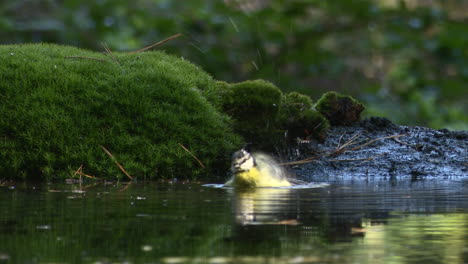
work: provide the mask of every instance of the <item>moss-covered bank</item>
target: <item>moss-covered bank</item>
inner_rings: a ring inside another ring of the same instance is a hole
[[[226,161],[225,156],[241,144],[239,137],[232,132],[230,119],[220,111],[220,99],[215,90],[215,82],[210,76],[190,63],[162,52],[149,52],[133,54],[117,53],[105,54],[82,50],[77,48],[46,44],[0,45],[0,178],[50,179],[68,177],[83,164],[83,173],[105,178],[122,177],[122,173],[111,158],[105,154],[100,145],[108,149],[130,174],[139,178],[183,177],[193,178]],[[183,149],[179,144],[184,146],[203,162],[205,169]]]
[[[230,154],[246,142],[251,142],[268,151],[290,140],[315,138],[323,141],[331,124],[350,124],[358,120],[363,107],[352,98],[334,93],[327,93],[314,105],[310,97],[295,92],[284,94],[272,83],[262,80],[257,80],[231,84],[215,80],[205,72],[189,62],[162,52],[126,53],[98,53],[71,47],[47,44],[0,45],[0,179],[46,179],[67,178],[80,168],[80,172],[102,178],[122,178],[126,172],[136,178],[155,179],[175,177],[193,179],[209,174],[223,177],[228,166]],[[223,173],[213,174],[215,169],[221,169]],[[125,171],[115,165],[121,163]]]

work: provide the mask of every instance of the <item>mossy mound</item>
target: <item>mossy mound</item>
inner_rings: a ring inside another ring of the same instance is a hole
[[[328,92],[323,94],[316,104],[315,109],[321,113],[329,120],[331,125],[350,125],[356,122],[360,119],[360,113],[364,110],[364,106],[359,102],[350,96],[346,96],[335,92]]]
[[[232,131],[230,119],[219,111],[222,104],[213,79],[193,64],[162,52],[148,52],[135,54],[113,53],[116,60],[104,54],[87,51],[76,48],[45,44],[0,45],[0,110],[2,114],[0,121],[0,174],[2,178],[54,179],[68,177],[83,164],[83,173],[105,178],[124,177],[111,158],[105,154],[100,145],[108,149],[130,174],[139,178],[155,179],[173,177],[194,178],[214,167],[219,162],[225,162],[222,158],[240,145],[240,139]],[[202,168],[180,145],[185,146],[205,164],[206,168]]]
[[[275,140],[277,132],[276,120],[282,95],[281,90],[271,83],[263,80],[255,80],[251,81],[245,81],[240,83],[228,84],[222,82],[218,82],[218,87],[220,91],[224,111],[234,119],[235,123],[235,131],[244,137],[247,142],[254,142],[262,146],[271,145]]]
[[[312,100],[309,96],[294,92],[285,94],[282,98],[281,106],[278,117],[279,126],[283,128],[287,133],[288,138],[293,139],[299,138],[303,139],[308,138],[315,138],[323,141],[326,138],[327,132],[330,126],[329,121],[319,112],[312,108],[313,104]]]
[[[235,123],[235,131],[244,137],[247,142],[251,142],[261,148],[269,150],[284,145],[286,139],[298,139],[315,138],[321,140],[325,139],[330,124],[324,116],[313,108],[312,100],[309,96],[294,92],[283,95],[280,89],[273,84],[263,80],[255,80],[232,84],[224,82],[217,82],[217,91],[221,98],[224,111],[234,119]]]

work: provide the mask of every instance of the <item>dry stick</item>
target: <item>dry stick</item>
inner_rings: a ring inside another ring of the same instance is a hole
[[[166,42],[181,36],[183,35],[179,33],[177,34],[172,36],[164,40],[158,42],[154,44],[143,48],[132,52],[129,52],[129,54],[134,54],[145,51],[162,44]]]
[[[182,144],[178,143],[179,147],[180,146],[187,152],[199,163],[201,167],[205,168],[204,164],[193,154],[184,146]]]
[[[133,178],[132,176],[128,174],[128,173],[123,167],[112,154],[112,153],[109,152],[104,146],[100,145],[99,145],[104,151],[106,154],[114,160],[114,162],[119,168],[128,178],[132,180]]]
[[[67,56],[64,58],[71,59],[83,59],[92,60],[104,62],[108,62],[107,60],[103,59],[90,57],[76,56]]]
[[[112,58],[116,64],[120,65],[120,64],[114,55],[113,55],[106,42],[102,42],[101,44],[104,48],[107,53]]]

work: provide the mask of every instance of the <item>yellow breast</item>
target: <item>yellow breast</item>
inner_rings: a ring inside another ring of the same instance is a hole
[[[260,171],[255,167],[250,170],[236,173],[236,174],[232,180],[232,185],[235,187],[277,187],[292,186],[287,180],[283,178],[279,178],[274,175],[269,175],[268,170]]]

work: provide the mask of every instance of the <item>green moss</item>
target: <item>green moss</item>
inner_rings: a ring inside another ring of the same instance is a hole
[[[346,96],[335,92],[327,92],[318,100],[314,108],[321,113],[330,121],[331,125],[350,125],[354,123],[360,119],[360,113],[364,110],[364,106],[359,102],[350,96]]]
[[[281,99],[282,93],[276,86],[269,82],[262,80],[253,80],[229,85],[218,83],[223,92],[223,110],[235,120],[235,130],[243,136],[247,142],[254,142],[260,145],[267,145],[271,143],[273,134],[277,133],[275,125]]]
[[[118,63],[114,62],[109,56],[76,48],[45,44],[0,46],[0,110],[2,114],[0,121],[0,175],[4,178],[54,179],[68,177],[82,164],[85,173],[103,178],[122,177],[123,175],[108,156],[102,150],[99,145],[105,146],[131,175],[141,178],[156,178],[173,177],[194,178],[203,173],[209,172],[227,154],[239,146],[240,140],[232,131],[230,119],[219,111],[223,105],[215,81],[207,74],[191,63],[160,52],[148,52],[136,54],[114,53]],[[179,144],[184,145],[206,165],[207,169],[203,169]],[[84,57],[106,60],[106,62],[89,59]],[[65,58],[68,56],[78,56],[82,58]]]
[[[261,123],[257,125],[267,125],[270,121],[275,119],[278,111],[278,106],[280,102],[282,93],[276,86],[269,82],[262,80],[255,80],[253,81],[246,81],[230,85],[229,89],[224,99],[224,109],[237,120],[243,121],[252,119]]]
[[[312,100],[309,96],[294,92],[283,95],[280,110],[278,117],[278,123],[280,127],[287,131],[288,138],[292,139],[301,138],[308,138],[313,137],[320,140],[324,140],[330,125],[327,119],[319,112],[312,108]]]
[[[285,94],[282,99],[282,111],[287,110],[289,114],[293,114],[298,113],[306,109],[308,109],[312,108],[313,104],[313,103],[312,99],[308,96],[297,92],[292,92]]]

